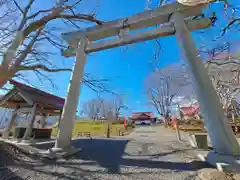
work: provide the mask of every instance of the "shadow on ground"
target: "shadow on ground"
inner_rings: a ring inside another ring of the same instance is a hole
[[[190,163],[186,163],[161,161],[155,161],[148,159],[125,159],[121,157],[125,154],[125,149],[128,142],[127,140],[119,140],[97,139],[91,139],[93,140],[85,139],[78,139],[73,141],[73,146],[82,149],[79,153],[70,158],[72,159],[78,159],[87,161],[91,161],[84,164],[93,165],[99,164],[102,167],[106,168],[109,173],[120,173],[120,166],[122,165],[127,166],[131,166],[149,168],[155,168],[168,169],[182,171],[194,171],[203,168],[211,167],[211,166],[203,162],[198,161],[194,161]],[[190,150],[188,149],[184,149],[180,150],[174,150],[170,152],[166,152],[158,154],[150,155],[154,158],[159,157],[182,152]],[[82,163],[73,162],[75,163],[65,162],[63,165],[69,167],[75,165],[79,167]],[[53,146],[53,144],[50,145],[38,147],[41,148],[49,148]]]
[[[8,179],[14,179],[23,180],[23,178],[17,175],[15,172],[16,169],[8,167],[11,166],[13,163],[14,165],[14,158],[11,154],[9,150],[9,147],[6,147],[1,141],[0,143],[0,179],[3,180],[7,178]]]
[[[155,169],[153,168],[163,169],[167,169],[175,171],[195,171],[204,168],[210,168],[210,166],[205,163],[196,161],[190,163],[178,162],[156,161],[149,159],[143,159],[131,157],[131,159],[122,157],[124,154],[125,149],[128,143],[128,140],[97,139],[78,139],[73,141],[73,146],[82,150],[73,156],[63,161],[56,160],[42,159],[38,159],[35,157],[31,157],[32,161],[37,161],[37,163],[30,163],[29,159],[25,160],[20,159],[16,156],[12,157],[16,159],[7,163],[12,163],[16,166],[20,166],[26,169],[31,169],[35,171],[48,174],[53,174],[50,172],[48,172],[43,169],[44,166],[48,166],[51,167],[56,166],[72,170],[72,176],[67,177],[67,173],[59,172],[55,172],[54,175],[60,177],[64,176],[64,178],[69,179],[75,179],[70,177],[74,176],[79,177],[81,172],[83,176],[91,174],[97,171],[95,170],[88,170],[81,168],[84,166],[98,166],[102,167],[106,169],[107,173],[116,174],[120,174],[120,166],[148,168]],[[37,148],[45,149],[53,147],[53,143],[51,144],[38,145]],[[171,154],[182,151],[180,150],[174,150],[173,152],[158,154],[152,156],[164,156],[168,154]],[[77,171],[78,173],[74,175]]]

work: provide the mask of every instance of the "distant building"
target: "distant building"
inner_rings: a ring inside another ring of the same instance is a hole
[[[180,107],[180,112],[182,117],[185,119],[193,118],[200,119],[200,108],[199,104],[193,104],[189,106],[187,106],[183,107],[185,106]]]
[[[133,114],[132,112],[132,116],[129,119],[133,121],[135,123],[133,124],[140,125],[150,125],[156,122],[156,118],[154,116],[152,112],[134,112]]]

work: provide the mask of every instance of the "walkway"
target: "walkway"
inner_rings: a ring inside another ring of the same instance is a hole
[[[136,129],[132,134],[126,137],[107,139],[92,139],[94,140],[82,139],[73,141],[74,146],[82,148],[81,152],[70,159],[54,160],[42,160],[30,158],[24,155],[14,152],[9,156],[7,152],[0,152],[1,166],[0,179],[3,179],[10,175],[12,179],[27,179],[43,179],[47,180],[60,179],[69,179],[113,180],[130,180],[134,179],[141,180],[170,180],[168,179],[175,180],[194,180],[199,169],[208,167],[207,165],[200,162],[195,162],[196,158],[194,153],[188,144],[184,142],[178,142],[173,132],[161,127],[142,127]],[[8,166],[3,167],[3,163]]]

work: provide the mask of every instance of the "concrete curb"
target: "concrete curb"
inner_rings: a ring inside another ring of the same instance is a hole
[[[71,147],[69,148],[63,149],[62,151],[54,152],[48,149],[49,150],[44,150],[32,147],[31,145],[21,144],[17,144],[13,142],[9,142],[3,141],[3,143],[5,143],[13,147],[18,149],[23,154],[37,157],[41,158],[54,159],[66,158],[72,155],[73,155],[81,150],[81,149]]]

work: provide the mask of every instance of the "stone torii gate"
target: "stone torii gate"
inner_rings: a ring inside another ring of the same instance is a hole
[[[206,2],[193,7],[175,3],[158,8],[142,12],[125,18],[103,23],[102,25],[90,27],[80,31],[67,33],[63,33],[63,39],[69,43],[69,48],[61,53],[66,57],[76,56],[75,63],[72,74],[64,107],[58,134],[54,149],[55,151],[62,150],[71,146],[72,131],[75,119],[75,114],[77,107],[86,58],[88,53],[94,52],[152,39],[165,36],[176,35],[180,47],[186,58],[185,59],[187,65],[192,79],[194,88],[204,116],[204,120],[215,152],[215,156],[222,155],[235,158],[240,156],[240,147],[229,125],[211,81],[199,55],[190,34],[190,31],[206,28],[212,24],[210,18],[203,18],[196,20],[190,20],[190,17],[202,15],[202,10],[207,6]],[[130,31],[147,28],[152,27],[152,29],[135,33],[129,34]],[[161,27],[153,27],[159,23]],[[105,41],[93,42],[102,39]],[[112,36],[112,39],[104,39]]]

